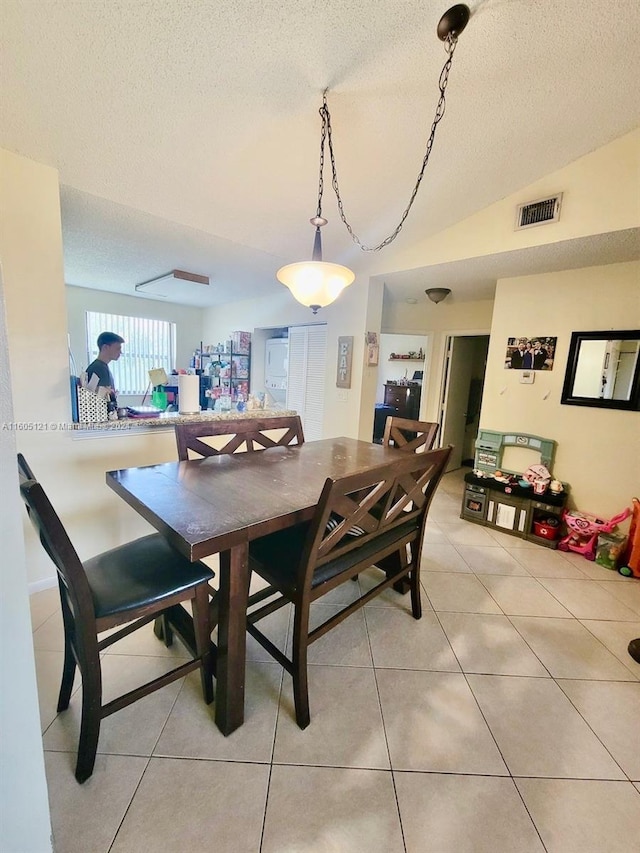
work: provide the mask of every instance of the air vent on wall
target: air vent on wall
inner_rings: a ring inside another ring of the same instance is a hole
[[[560,212],[562,193],[536,201],[519,205],[517,209],[516,226],[516,230],[558,221],[560,217]]]

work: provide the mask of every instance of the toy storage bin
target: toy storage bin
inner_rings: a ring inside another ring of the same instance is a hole
[[[533,530],[535,535],[548,540],[555,540],[559,537],[560,531],[560,523],[558,519],[552,516],[544,519],[533,519]]]

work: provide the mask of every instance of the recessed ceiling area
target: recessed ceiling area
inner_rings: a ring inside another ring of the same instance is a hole
[[[501,279],[638,260],[640,256],[640,229],[633,228],[620,231],[596,235],[491,255],[472,258],[374,277],[385,284],[385,298],[399,303],[413,298],[422,303],[425,299],[424,290],[431,287],[444,287],[452,289],[446,302],[494,299],[497,280]]]

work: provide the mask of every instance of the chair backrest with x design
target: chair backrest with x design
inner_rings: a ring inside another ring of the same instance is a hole
[[[389,416],[386,421],[383,442],[385,446],[394,446],[401,450],[408,452],[424,452],[432,449],[439,427],[439,423],[425,422],[401,418],[393,416]]]
[[[335,480],[327,480],[323,489],[301,561],[299,581],[314,587],[324,567],[330,564],[340,572],[352,561],[348,554],[357,550],[358,563],[364,558],[369,544],[373,547],[371,565],[383,556],[382,552],[390,545],[390,552],[398,549],[397,541],[404,538],[421,542],[428,509],[449,452],[449,448],[424,454],[415,454],[366,472]]]
[[[252,452],[279,446],[295,445],[304,443],[303,427],[299,415],[230,420],[213,420],[195,423],[175,424],[175,431],[179,461],[185,461],[192,458],[231,454],[237,452]],[[214,445],[207,443],[204,438],[216,438]]]

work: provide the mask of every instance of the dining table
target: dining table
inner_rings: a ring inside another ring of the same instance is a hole
[[[215,600],[218,613],[216,672],[215,721],[223,735],[229,735],[243,724],[246,644],[246,615],[249,597],[250,577],[248,555],[250,541],[311,519],[326,480],[365,471],[397,458],[397,449],[347,437],[337,437],[283,447],[109,471],[105,474],[107,484],[188,559],[194,561],[216,554],[220,555],[219,589]],[[189,644],[194,641],[188,613],[178,605],[170,616],[182,638]]]

